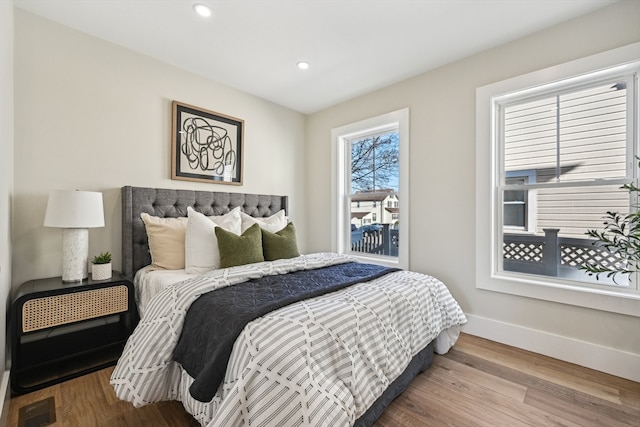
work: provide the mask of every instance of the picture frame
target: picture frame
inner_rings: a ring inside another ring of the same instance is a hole
[[[172,108],[171,175],[171,179],[221,184],[242,185],[243,179],[243,159],[244,121],[240,119],[179,102],[173,100]]]

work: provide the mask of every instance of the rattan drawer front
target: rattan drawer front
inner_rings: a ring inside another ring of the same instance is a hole
[[[26,301],[22,308],[22,332],[28,332],[98,317],[128,311],[128,288],[124,285],[117,286],[33,299]]]

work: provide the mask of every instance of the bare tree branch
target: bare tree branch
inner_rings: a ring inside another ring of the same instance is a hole
[[[363,139],[352,143],[351,164],[351,171],[352,191],[372,190],[389,187],[393,177],[397,177],[398,173],[398,166],[399,150],[398,135],[396,132]]]

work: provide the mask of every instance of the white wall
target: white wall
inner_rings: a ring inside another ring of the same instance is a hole
[[[570,360],[603,370],[617,364],[624,364],[628,375],[639,379],[640,343],[640,318],[475,289],[475,91],[477,87],[635,42],[640,41],[640,2],[624,1],[519,40],[482,53],[311,115],[307,120],[307,223],[315,226],[306,230],[309,251],[329,250],[332,237],[326,232],[331,226],[331,187],[326,177],[330,170],[331,154],[331,129],[405,107],[410,109],[411,204],[410,219],[410,269],[431,274],[445,281],[470,318],[468,331],[500,341],[527,347],[535,351]],[[587,360],[574,350],[595,351]]]
[[[6,312],[10,303],[11,277],[11,214],[13,179],[13,147],[14,143],[13,120],[13,2],[0,2],[0,305],[2,314]],[[0,412],[6,414],[9,405],[4,402],[7,389],[8,374],[4,369],[0,369],[4,374],[0,383]],[[6,342],[6,316],[2,315],[0,319],[0,342]],[[0,346],[0,361],[5,361],[7,348]],[[0,421],[0,425],[4,425],[4,417]]]
[[[113,252],[115,266],[121,266],[121,210],[120,189],[124,185],[286,195],[290,196],[290,215],[299,230],[300,246],[304,250],[305,211],[304,198],[304,115],[165,64],[17,9],[15,16],[15,139],[13,249],[13,287],[17,286],[28,279],[61,275],[61,230],[42,227],[48,192],[54,189],[76,189],[102,191],[104,195],[106,228],[90,230],[90,256],[105,250]],[[174,181],[170,179],[171,100],[176,100],[243,119],[245,123],[244,185],[240,186]]]

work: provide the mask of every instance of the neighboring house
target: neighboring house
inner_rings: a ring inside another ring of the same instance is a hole
[[[588,230],[602,230],[605,215],[609,212],[628,213],[632,205],[629,192],[620,187],[634,178],[632,162],[626,163],[635,149],[629,130],[634,128],[633,91],[627,91],[627,87],[634,87],[635,74],[615,69],[605,76],[601,73],[585,74],[579,84],[569,78],[553,88],[516,91],[494,105],[499,122],[496,141],[504,165],[498,163],[499,175],[505,179],[502,187],[503,219],[503,266],[506,271],[569,279],[585,285],[631,286],[630,278],[626,277],[617,281],[592,276],[581,270],[586,263],[607,267],[624,264],[624,259],[605,248],[594,246],[594,239],[588,237]]]
[[[394,227],[398,222],[399,206],[397,194],[391,189],[379,189],[381,190],[359,191],[351,197],[351,224],[361,227],[364,225],[375,224],[389,224]]]
[[[587,229],[602,229],[602,217],[610,210],[628,213],[630,203],[628,191],[618,191],[619,185],[608,185],[581,187],[570,184],[579,181],[594,181],[626,177],[626,85],[622,83],[616,85],[603,85],[577,91],[561,96],[551,96],[505,109],[505,184],[521,187],[504,192],[504,224],[506,233],[544,234],[544,229],[559,229],[560,236],[584,239]],[[557,187],[541,186],[549,183],[565,183]],[[526,186],[537,184],[539,188],[527,189]]]

